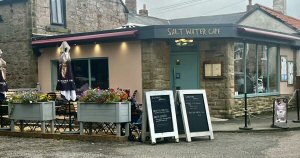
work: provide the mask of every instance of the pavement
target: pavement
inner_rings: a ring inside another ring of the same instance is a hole
[[[283,123],[282,125],[278,125],[281,127],[272,127],[273,114],[272,113],[268,113],[257,115],[250,115],[250,123],[246,126],[252,128],[251,130],[239,129],[241,128],[245,128],[245,118],[244,116],[235,118],[233,119],[225,119],[211,118],[212,122],[212,126],[213,132],[249,132],[251,131],[256,132],[271,131],[292,130],[300,130],[300,123],[293,122],[295,121],[293,120],[298,120],[297,111],[294,109],[289,109],[287,114],[288,118],[287,124]]]

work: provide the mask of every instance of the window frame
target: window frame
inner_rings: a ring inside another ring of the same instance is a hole
[[[53,4],[52,5],[52,0],[50,0],[50,21],[51,25],[61,26],[66,27],[66,1],[64,0],[55,0],[56,2],[59,1],[61,2],[61,15],[62,13],[61,17],[62,23],[54,22],[53,19],[54,19],[52,10]],[[57,11],[58,7],[57,9],[57,6],[55,6],[56,10],[56,14],[58,15]],[[56,18],[57,18],[57,22],[58,20],[58,16]]]
[[[246,54],[246,44],[255,44],[256,50],[255,49],[256,63],[256,72],[258,72],[258,62],[259,62],[257,58],[258,49],[258,45],[266,46],[267,48],[267,55],[268,59],[267,64],[267,74],[268,72],[267,78],[268,82],[267,83],[267,92],[263,93],[247,93],[247,97],[267,96],[276,96],[280,95],[280,76],[281,71],[280,66],[280,46],[276,45],[277,44],[258,43],[246,41],[234,41],[234,45],[236,43],[243,43],[244,47],[244,52],[242,61],[244,62],[243,66],[244,72],[244,92],[246,88],[246,78],[245,80],[246,75],[247,71],[246,73],[247,66],[246,64],[247,58],[245,54]],[[269,92],[270,86],[269,66],[270,62],[269,55],[270,57],[270,48],[272,47],[276,47],[276,52],[277,70],[277,92]],[[237,99],[244,98],[244,93],[236,95],[235,96],[234,98]],[[236,90],[235,88],[237,87],[234,87],[235,91]],[[257,77],[256,75],[256,79],[257,81]],[[257,86],[256,87],[257,89]]]
[[[110,75],[109,70],[109,58],[107,57],[97,57],[95,58],[80,58],[72,59],[71,62],[73,61],[84,60],[88,61],[88,71],[89,83],[88,81],[89,85],[89,88],[91,88],[92,81],[91,81],[92,76],[91,65],[91,60],[106,59],[107,61],[107,65],[108,63],[107,67],[108,83],[108,87],[110,86],[109,73]],[[51,89],[52,91],[56,91],[57,77],[57,70],[56,70],[59,63],[59,62],[58,58],[57,60],[51,60]]]

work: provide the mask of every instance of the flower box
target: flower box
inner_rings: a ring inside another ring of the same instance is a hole
[[[77,112],[77,116],[78,120],[80,123],[80,132],[82,135],[83,131],[83,122],[109,122],[116,123],[117,125],[117,136],[120,136],[120,132],[118,128],[120,128],[120,123],[129,123],[131,120],[131,105],[129,102],[125,102],[107,103],[102,104],[92,103],[80,102],[78,103]]]
[[[55,102],[51,101],[53,102],[40,102],[24,104],[16,103],[9,103],[8,108],[9,117],[11,121],[11,130],[14,131],[14,124],[15,120],[30,120],[41,121],[42,123],[42,132],[45,133],[45,121],[51,121],[51,132],[53,132],[54,125],[54,121],[56,117],[55,110]],[[21,131],[23,130],[22,128]]]

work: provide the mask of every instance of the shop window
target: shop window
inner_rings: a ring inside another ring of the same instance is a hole
[[[95,88],[105,89],[109,88],[109,82],[108,77],[109,79],[108,73],[109,75],[108,68],[108,59],[104,58],[100,58],[102,59],[80,59],[82,60],[72,59],[71,63],[74,79],[76,87],[76,92],[80,93],[81,92],[90,88],[94,89]],[[58,72],[58,60],[56,63],[53,63],[54,66],[55,64]],[[57,81],[53,81],[53,85],[55,85]],[[56,76],[58,75],[56,74],[52,74]]]
[[[244,43],[235,43],[234,48],[234,53],[239,54],[237,59],[235,54],[234,66],[235,76],[235,93],[236,95],[245,93],[252,94],[269,93],[278,92],[278,62],[277,47],[269,47],[265,45],[261,45]]]
[[[51,0],[51,4],[50,2],[51,8],[51,24],[58,25],[65,25],[66,17],[65,13],[66,8],[65,4],[65,0]]]

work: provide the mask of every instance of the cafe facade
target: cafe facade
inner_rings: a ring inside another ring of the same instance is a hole
[[[264,10],[260,5],[250,11],[243,13],[210,17],[210,19],[203,17],[171,20],[168,25],[155,25],[117,29],[95,32],[40,37],[32,39],[32,44],[38,55],[38,79],[43,92],[55,91],[57,78],[58,62],[60,55],[59,45],[63,41],[67,41],[71,47],[70,53],[72,60],[72,65],[77,91],[81,91],[85,88],[120,88],[138,91],[137,98],[140,103],[144,104],[144,92],[154,90],[205,89],[207,96],[210,113],[213,117],[230,118],[242,115],[244,106],[244,93],[247,93],[248,105],[253,113],[272,111],[273,99],[279,97],[286,97],[291,98],[295,89],[295,81],[297,74],[297,67],[296,60],[300,51],[300,38],[298,29],[277,19]]]

